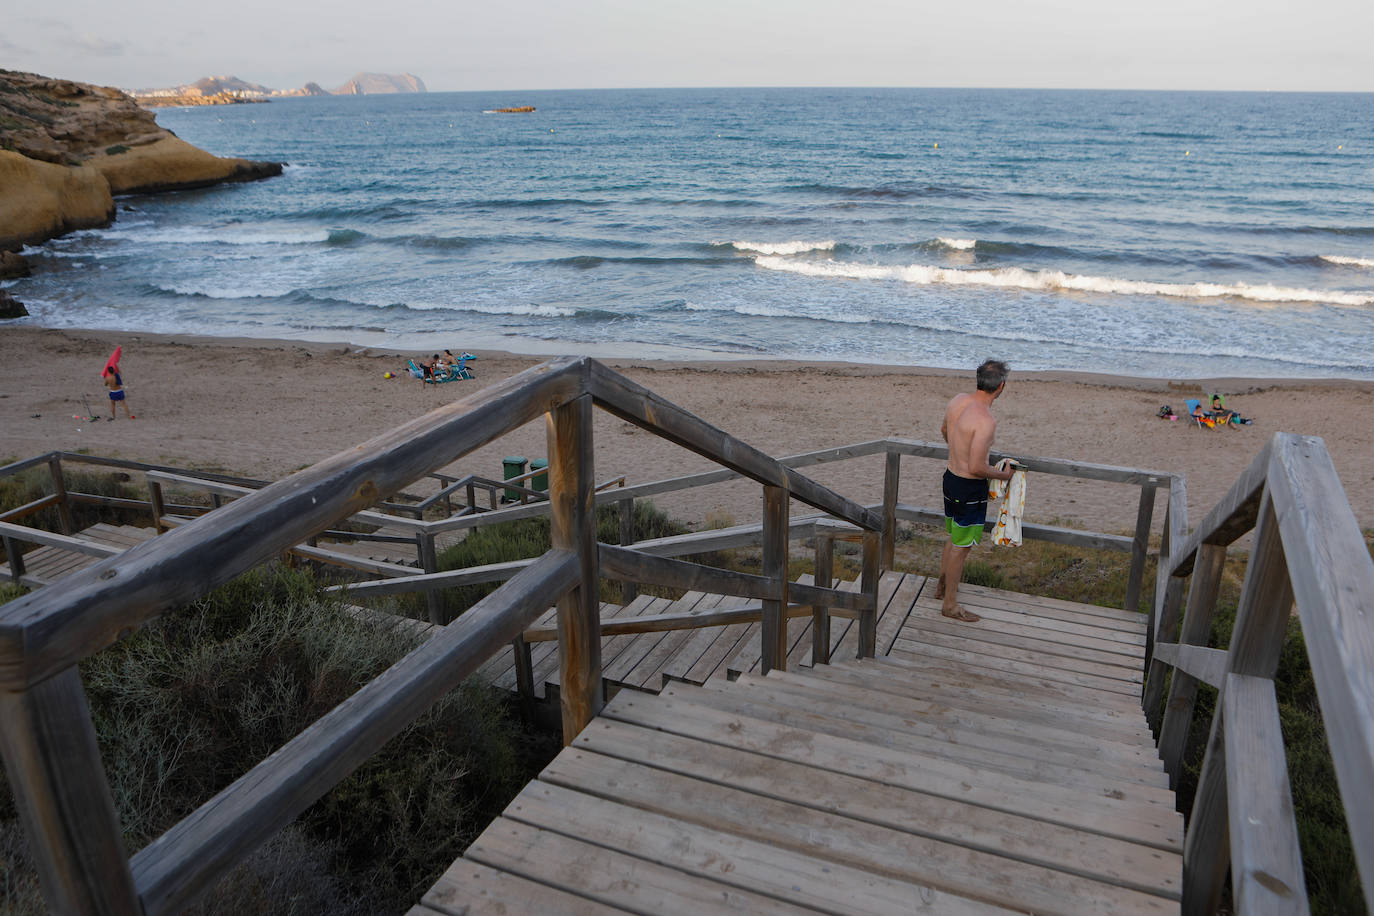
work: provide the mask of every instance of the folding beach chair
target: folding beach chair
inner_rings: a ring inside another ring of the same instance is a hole
[[[1187,399],[1185,403],[1191,425],[1202,428],[1216,429],[1216,421],[1207,411],[1203,410],[1199,399]]]

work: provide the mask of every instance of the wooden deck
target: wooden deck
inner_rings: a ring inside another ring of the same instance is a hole
[[[411,912],[418,915],[495,912],[817,912],[879,913],[952,912],[1160,913],[1178,910],[1183,826],[1139,704],[1146,621],[1142,615],[968,586],[960,590],[963,603],[985,619],[975,626],[943,620],[925,577],[897,573],[883,577],[877,659],[854,660],[850,633],[835,620],[836,663],[809,668],[809,620],[795,620],[788,671],[757,674],[757,625],[607,639],[602,646],[606,679],[622,688],[596,718],[470,847]],[[651,599],[608,613],[662,613]],[[558,678],[544,658],[536,682],[555,688]]]
[[[41,587],[96,563],[101,558],[54,546],[41,546],[23,554],[24,571],[21,582],[31,588]],[[154,536],[155,532],[151,527],[120,526],[98,523],[76,534],[79,539],[123,550],[134,546]],[[11,580],[10,564],[0,564],[0,581]]]

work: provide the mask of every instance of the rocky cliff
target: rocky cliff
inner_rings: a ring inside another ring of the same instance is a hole
[[[331,91],[337,95],[364,95],[427,92],[426,87],[420,78],[411,74],[398,74],[358,73],[344,85]]]
[[[229,181],[253,180],[281,174],[282,164],[218,157],[190,145],[156,124],[155,117],[119,90],[0,69],[0,251],[13,250],[77,229],[105,225],[114,218],[113,195],[194,188]]]

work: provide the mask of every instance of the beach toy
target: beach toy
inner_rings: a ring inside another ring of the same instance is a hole
[[[116,373],[119,373],[119,361],[122,354],[122,345],[118,345],[114,350],[104,367],[101,374],[102,378],[112,370]]]
[[[383,377],[386,379],[391,379],[395,377],[393,373],[388,371],[389,372],[385,372]]]

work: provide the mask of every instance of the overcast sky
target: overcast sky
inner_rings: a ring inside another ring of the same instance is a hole
[[[360,71],[416,74],[434,91],[451,90],[748,86],[914,86],[1374,91],[1374,0],[1161,0],[1127,3],[1116,0],[851,0],[764,2],[745,0],[618,0],[471,2],[467,0],[413,0],[409,3],[339,0],[323,5],[261,0],[190,6],[159,0],[67,0],[57,5],[17,4],[5,13],[0,38],[0,67],[129,88],[165,87],[227,73],[274,88],[295,88],[310,80],[332,89]]]

